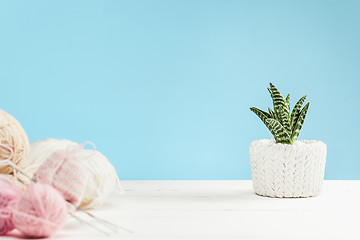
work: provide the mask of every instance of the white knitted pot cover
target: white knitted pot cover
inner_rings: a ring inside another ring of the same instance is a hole
[[[253,184],[254,190],[256,194],[264,196],[284,198],[305,197],[309,197],[319,195],[322,190],[322,184],[324,176],[327,148],[324,143],[320,141],[309,140],[295,141],[292,145],[276,143],[273,139],[254,140],[250,145],[249,151]]]

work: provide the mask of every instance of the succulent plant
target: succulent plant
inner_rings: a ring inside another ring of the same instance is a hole
[[[249,109],[256,114],[264,123],[270,131],[274,137],[277,143],[290,144],[294,143],[297,139],[304,122],[309,106],[309,102],[301,109],[302,106],[306,99],[307,95],[303,96],[295,105],[290,115],[290,95],[289,93],[285,99],[280,91],[271,83],[268,89],[273,101],[274,110],[268,108],[268,112],[266,112],[254,107]]]

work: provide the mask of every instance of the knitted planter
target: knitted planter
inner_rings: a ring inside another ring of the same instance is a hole
[[[322,184],[324,176],[327,148],[323,142],[311,140],[311,141],[304,140],[295,142],[291,145],[287,144],[275,143],[275,140],[265,139],[252,141],[249,151],[253,184],[254,190],[256,194],[263,196],[283,198],[310,197],[319,195],[322,190]]]

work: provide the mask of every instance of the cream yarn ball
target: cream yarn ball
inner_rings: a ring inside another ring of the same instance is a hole
[[[84,209],[93,209],[101,206],[105,199],[114,189],[118,182],[118,176],[113,166],[105,156],[96,150],[90,150],[84,149],[76,154],[77,161],[89,172],[89,176],[84,193],[80,200],[80,207]],[[71,141],[62,139],[63,140],[48,138],[40,141],[32,142],[31,145],[29,157],[25,168],[25,172],[32,177],[36,171],[54,151],[58,151],[65,150],[69,148],[79,146],[79,144]]]
[[[29,154],[30,144],[27,136],[23,128],[17,120],[12,116],[6,112],[0,109],[0,143],[8,146],[13,149],[13,155],[10,160],[19,167],[23,167],[27,158]],[[6,147],[0,146],[0,160],[4,160],[10,158],[11,152]],[[0,174],[13,174],[13,169],[9,166],[0,166]]]

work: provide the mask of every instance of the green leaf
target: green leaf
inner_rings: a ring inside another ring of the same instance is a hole
[[[281,124],[280,122],[274,119],[270,119],[270,118],[266,120],[266,121],[269,127],[268,127],[273,135],[277,143],[291,144],[290,143],[290,136],[286,130]]]
[[[287,113],[287,112],[282,109],[281,109],[280,113],[279,113],[281,121],[282,121],[282,125],[288,133],[290,136],[291,134],[291,130],[289,117]]]
[[[289,117],[290,115],[290,111],[286,103],[286,101],[279,90],[271,83],[270,84],[270,91],[273,101],[275,113],[279,121],[289,134],[291,134],[291,130]],[[290,102],[290,98],[289,96],[289,100]]]
[[[267,113],[255,107],[253,107],[249,109],[256,114],[263,122],[267,128],[271,131],[271,129],[269,127],[268,122],[267,124],[266,120],[269,119],[270,115]]]
[[[290,94],[288,94],[285,100],[285,101],[288,111],[290,117]]]
[[[276,119],[274,111],[272,109],[271,110],[269,106],[268,111],[269,113],[271,118]]]
[[[292,112],[290,117],[291,121],[291,127],[292,131],[294,129],[294,125],[295,125],[299,117],[301,108],[307,96],[308,95],[306,95],[302,97],[295,105]]]
[[[306,115],[309,107],[309,101],[300,112],[299,116],[295,125],[294,126],[291,136],[291,143],[295,142],[297,139],[301,129],[305,120]]]
[[[273,101],[274,113],[274,119],[278,120],[279,122],[279,119],[275,108],[275,104],[273,98],[273,94],[270,88],[267,88],[270,94]]]
[[[278,113],[280,108],[288,109],[286,107],[286,102],[283,96],[279,90],[271,83],[270,84],[270,89],[268,88],[269,91],[273,100],[274,108],[275,112],[277,112]]]
[[[259,112],[260,112],[266,116],[266,118],[267,118],[271,117],[269,113],[266,112],[255,107],[253,107],[249,109],[255,113],[254,111]]]
[[[266,121],[266,119],[270,117],[270,114],[263,111],[255,107],[253,107],[249,109],[256,114],[265,124],[267,124]]]

